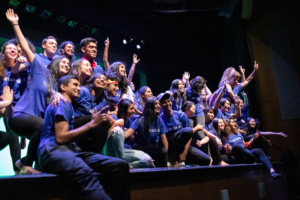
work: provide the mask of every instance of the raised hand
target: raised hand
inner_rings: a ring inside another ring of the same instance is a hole
[[[239,66],[240,71],[243,75],[245,73],[245,69],[243,68],[241,67],[243,66]]]
[[[27,58],[23,56],[21,56],[15,60],[18,61],[16,62],[23,63],[27,62]]]
[[[242,93],[241,91],[242,96],[245,97],[248,95],[243,91]]]
[[[12,103],[13,99],[13,90],[8,87],[10,86],[4,86],[3,89],[3,95],[1,97],[2,101],[5,101],[9,103],[10,104]]]
[[[137,64],[140,60],[141,59],[137,59],[137,55],[135,53],[133,56],[133,64]]]
[[[186,80],[189,80],[190,76],[189,72],[184,72],[184,74],[183,75]]]
[[[104,42],[105,46],[109,46],[110,42],[108,36],[107,38]]]
[[[256,63],[256,61],[254,61],[254,70],[257,71],[259,67],[259,64]]]
[[[15,14],[13,9],[8,9],[6,13],[6,16],[8,20],[11,24],[18,24],[19,18],[17,14]]]
[[[282,132],[280,132],[280,135],[284,137],[289,137],[287,135]]]
[[[224,82],[224,86],[222,87],[226,88],[228,84],[228,80],[225,80]]]

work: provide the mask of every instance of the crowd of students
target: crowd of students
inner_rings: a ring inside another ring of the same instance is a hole
[[[224,72],[217,90],[213,92],[209,89],[204,78],[199,75],[189,81],[190,74],[184,73],[182,79],[174,79],[169,90],[154,97],[149,86],[144,86],[136,91],[132,80],[136,66],[139,62],[137,56],[133,54],[133,63],[127,76],[125,63],[118,61],[111,64],[108,62],[109,38],[105,42],[103,59],[106,67],[106,72],[94,60],[97,55],[98,40],[91,38],[82,39],[80,43],[82,58],[77,61],[74,55],[75,45],[70,41],[63,41],[57,54],[57,40],[50,35],[42,41],[43,53],[36,54],[34,47],[22,34],[19,24],[19,18],[10,8],[5,14],[17,37],[5,43],[1,50],[0,72],[1,86],[0,114],[5,118],[6,132],[0,132],[0,149],[9,145],[15,172],[31,174],[43,172],[59,174],[71,174],[77,184],[82,188],[82,192],[86,199],[108,199],[97,177],[97,172],[106,174],[113,185],[115,199],[130,199],[128,179],[129,168],[180,167],[187,165],[195,166],[263,162],[270,171],[272,180],[281,176],[273,170],[272,165],[262,149],[272,142],[264,136],[272,134],[287,137],[284,133],[264,132],[259,131],[260,122],[248,115],[249,105],[246,93],[241,91],[250,83],[260,66],[255,62],[253,71],[246,79],[244,69],[240,66],[240,73],[232,67],[227,68]],[[19,137],[30,139],[27,156],[20,160],[20,149],[24,147],[24,138],[19,144]]]

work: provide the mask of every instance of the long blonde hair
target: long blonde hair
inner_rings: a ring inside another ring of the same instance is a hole
[[[228,67],[223,73],[222,77],[219,84],[219,87],[222,87],[224,83],[225,80],[229,79],[229,77],[233,69],[235,72],[235,68],[233,67]]]

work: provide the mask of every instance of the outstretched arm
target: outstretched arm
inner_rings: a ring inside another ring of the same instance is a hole
[[[241,74],[241,82],[243,83],[245,80],[245,69],[242,68],[242,66],[239,66],[239,67]]]
[[[135,70],[136,65],[140,60],[141,59],[137,59],[137,55],[135,53],[133,56],[133,61],[129,74],[127,79],[129,87],[132,81]]]
[[[271,132],[267,131],[269,132],[259,132],[260,135],[279,135],[285,137],[289,137],[287,135],[282,132],[277,132],[279,133],[275,132]]]
[[[236,108],[236,113],[230,115],[234,118],[238,118],[237,119],[241,118],[241,110],[240,106],[239,106],[241,101],[238,95],[237,98],[237,103],[236,101],[235,105],[237,109]]]
[[[259,67],[259,66],[256,62],[255,60],[254,64],[254,68],[253,72],[249,75],[245,81],[241,83],[241,89],[242,89],[248,85],[254,77],[255,74]]]
[[[31,65],[34,59],[34,55],[32,51],[30,50],[29,45],[21,31],[20,27],[19,26],[19,18],[17,14],[14,14],[14,11],[11,9],[10,9],[6,11],[6,16],[8,20],[12,25],[16,36],[19,42],[21,47],[27,56],[28,61],[30,65]]]
[[[214,109],[215,113],[219,108],[220,104],[220,102],[224,94],[226,88],[228,84],[226,80],[224,83],[224,85],[222,91],[220,92],[217,98],[213,109]]]
[[[109,62],[108,61],[108,54],[109,46],[110,42],[108,36],[104,43],[105,45],[104,53],[103,58],[104,63],[106,67],[106,69],[107,71],[110,66]]]

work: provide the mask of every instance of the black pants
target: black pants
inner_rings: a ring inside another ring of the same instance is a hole
[[[19,115],[12,118],[8,120],[8,126],[11,132],[18,136],[25,137],[30,140],[29,147],[28,145],[27,155],[23,165],[28,166],[32,166],[35,160],[37,164],[37,152],[40,141],[41,130],[43,125],[44,119],[39,117],[28,114],[23,113]]]
[[[151,156],[151,157],[154,161],[155,166],[158,167],[166,167],[167,163],[166,155],[167,153],[166,149],[162,147],[148,144],[134,144],[132,148],[138,150],[140,150],[146,153]]]
[[[19,137],[15,135],[14,135],[8,131],[6,124],[6,120],[4,120],[4,121],[6,128],[7,132],[4,132],[0,131],[0,150],[2,150],[8,145],[9,145],[11,157],[12,159],[12,163],[14,171],[18,171],[19,169],[15,166],[15,162],[19,159],[20,159],[21,153],[21,149],[19,143]]]
[[[106,120],[106,121],[102,123],[98,126],[91,130],[89,130],[87,134],[83,137],[79,139],[76,143],[82,150],[83,151],[88,152],[101,153],[102,150],[105,144],[110,126],[110,124],[109,120]],[[74,125],[74,129],[78,128],[86,124],[91,121],[91,115],[86,115],[88,116],[76,117],[75,120]]]
[[[104,156],[93,152],[81,152],[79,148],[74,144],[66,145],[60,145],[50,141],[39,150],[39,162],[44,172],[58,174],[63,176],[67,174],[72,176],[74,182],[81,187],[81,191],[86,200],[106,200],[110,199],[105,192],[98,178],[97,173],[103,173],[108,181],[112,186],[112,193],[115,199],[125,200],[130,199],[130,192],[128,176],[129,174],[129,167],[127,163],[121,159]]]
[[[244,148],[240,146],[236,146],[232,148],[232,153],[236,159],[239,163],[249,163],[257,161],[257,160],[260,161],[266,165],[268,169],[270,169],[272,168],[272,164],[270,162],[268,158],[262,150],[257,148],[255,149],[249,150]]]

